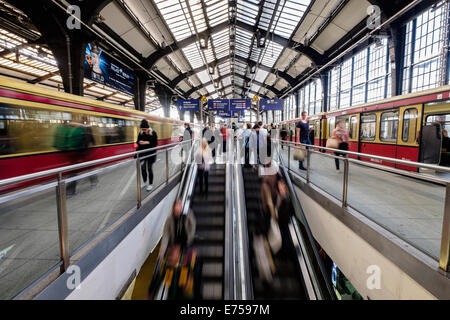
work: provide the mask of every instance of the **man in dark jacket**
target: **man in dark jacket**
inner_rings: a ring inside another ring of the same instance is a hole
[[[140,126],[142,131],[139,133],[137,141],[138,147],[136,151],[140,151],[157,147],[158,143],[158,139],[157,134],[148,124],[147,120],[143,119]],[[142,175],[145,187],[147,191],[151,191],[153,187],[153,175],[152,166],[156,159],[156,155],[155,150],[151,152],[140,153],[139,157],[142,158],[147,157],[142,162]],[[149,179],[147,183],[147,174]]]

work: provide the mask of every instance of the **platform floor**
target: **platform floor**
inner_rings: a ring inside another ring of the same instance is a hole
[[[55,189],[51,189],[17,200],[8,202],[0,205],[0,299],[11,299],[21,291],[57,264],[60,260],[59,255],[57,212]],[[99,175],[97,183],[93,185],[88,177],[78,182],[76,189],[77,193],[67,199],[67,207],[69,234],[69,249],[71,254],[98,233],[136,205],[137,198],[136,167],[134,162],[116,170],[108,171]],[[154,178],[154,190],[161,184],[165,182],[166,175],[165,162],[165,154],[161,154],[153,166]],[[176,172],[179,166],[172,165],[170,169],[170,175]],[[142,198],[151,194],[142,187]]]
[[[444,186],[422,181],[416,179],[350,163],[349,170],[348,205],[357,210],[375,222],[434,258],[439,259],[440,251],[445,194]],[[342,199],[343,181],[343,161],[340,161],[341,174],[336,171],[334,159],[312,153],[311,162],[310,182],[314,184],[340,200]],[[298,161],[294,160],[291,152],[290,168],[296,173],[306,178],[306,172],[299,169]],[[281,151],[286,165],[288,153],[286,148]]]

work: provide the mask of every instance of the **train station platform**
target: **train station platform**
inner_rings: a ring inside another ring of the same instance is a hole
[[[450,299],[448,274],[440,267],[446,192],[443,178],[419,173],[394,172],[389,168],[357,161],[349,162],[347,174],[341,159],[341,173],[336,172],[333,155],[310,151],[309,170],[299,170],[298,162],[293,157],[295,146],[279,146],[275,142],[272,158],[289,189],[291,208],[288,232],[293,251],[272,257],[276,273],[268,288],[259,268],[255,230],[259,229],[261,206],[261,172],[235,161],[233,146],[230,141],[227,154],[219,153],[210,173],[210,191],[207,198],[200,194],[197,178],[197,164],[191,161],[198,147],[197,142],[184,155],[190,158],[183,163],[174,161],[181,153],[181,143],[156,148],[157,156],[153,167],[155,175],[154,189],[147,193],[140,176],[136,160],[130,155],[96,169],[82,170],[87,164],[72,168],[76,175],[63,175],[61,180],[49,180],[0,196],[0,221],[1,235],[0,280],[3,299],[116,299],[127,298],[144,299],[145,289],[161,271],[161,262],[157,257],[164,224],[176,199],[182,199],[184,213],[193,212],[197,223],[194,245],[201,260],[201,299],[336,299],[329,272],[320,257],[319,248],[325,250],[363,297],[369,299]],[[376,265],[382,269],[382,287],[374,290],[367,287],[367,268]],[[65,191],[75,179],[77,183],[75,194],[68,196],[60,191],[61,183]],[[130,292],[137,287],[139,292]]]

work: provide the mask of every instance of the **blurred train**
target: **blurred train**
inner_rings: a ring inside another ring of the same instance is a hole
[[[321,146],[326,146],[326,141],[330,138],[338,120],[344,121],[349,134],[349,151],[388,157],[411,161],[450,166],[450,138],[446,137],[447,132],[450,131],[450,86],[444,86],[438,88],[417,93],[399,96],[375,102],[313,115],[309,116],[310,136],[314,136],[314,145]],[[300,119],[294,119],[277,123],[280,127],[285,126],[288,132],[287,140],[299,142],[296,136],[295,125]],[[413,171],[418,170],[410,166],[401,165],[370,158],[360,158],[362,160]]]
[[[136,142],[141,120],[145,118],[158,135],[158,144],[162,145],[180,141],[184,132],[184,122],[150,115],[146,113],[94,100],[12,80],[8,78],[0,77],[0,179],[4,179],[79,163],[136,151]],[[88,148],[82,152],[76,149],[76,145],[62,145],[57,139],[61,140],[60,135],[71,128],[88,128],[91,135],[91,141]],[[194,131],[195,126],[190,124]]]

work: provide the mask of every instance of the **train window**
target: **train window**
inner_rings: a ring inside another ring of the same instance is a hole
[[[404,142],[408,142],[412,143],[416,140],[416,136],[417,116],[417,109],[415,108],[411,108],[404,111],[403,120],[402,141]]]
[[[320,120],[318,120],[317,122],[316,120],[315,127],[315,139],[320,139]]]
[[[376,114],[364,114],[366,115],[361,115],[361,122],[360,131],[361,139],[364,140],[373,140],[375,139],[376,127]]]
[[[357,137],[357,118],[356,116],[352,116],[351,118],[350,125],[350,129],[349,131],[350,135],[350,139],[356,139]]]
[[[380,125],[380,139],[381,141],[392,142],[396,142],[397,140],[398,124],[399,117],[398,116],[398,111],[388,111],[390,112],[385,112],[381,114]]]
[[[332,132],[335,127],[335,118],[330,118],[329,121],[329,137],[332,137]]]
[[[450,114],[440,114],[438,115],[432,115],[428,116],[426,120],[427,124],[435,123],[436,122],[441,124],[442,130],[447,130],[447,132],[450,132]]]

